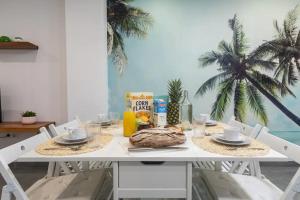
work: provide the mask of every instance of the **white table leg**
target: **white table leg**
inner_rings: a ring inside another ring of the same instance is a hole
[[[186,197],[187,195],[186,199],[188,200],[192,200],[192,162],[187,162],[187,182],[186,186],[187,186],[186,190],[187,194]]]
[[[118,181],[119,177],[118,170],[119,172],[118,166],[118,162],[113,162],[113,199],[115,200],[119,200],[118,193],[118,187],[119,183],[118,185],[119,179]]]
[[[55,162],[49,162],[48,167],[47,173],[47,177],[53,177],[54,176],[55,166]]]

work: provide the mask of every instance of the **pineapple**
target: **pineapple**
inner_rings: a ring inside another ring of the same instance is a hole
[[[170,80],[168,83],[168,93],[170,101],[167,106],[167,121],[169,125],[175,125],[180,123],[179,113],[180,111],[180,103],[179,103],[182,96],[182,83],[180,79],[173,79],[175,80]]]

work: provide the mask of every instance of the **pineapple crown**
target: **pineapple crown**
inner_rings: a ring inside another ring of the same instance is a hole
[[[170,100],[170,102],[175,103],[179,103],[179,102],[181,98],[183,93],[182,88],[182,83],[180,79],[172,79],[174,80],[169,80],[168,85],[168,93]]]

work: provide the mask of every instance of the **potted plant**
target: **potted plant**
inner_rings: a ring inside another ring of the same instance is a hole
[[[37,120],[37,116],[36,118],[37,114],[35,112],[31,111],[26,111],[22,113],[22,124],[34,124]]]

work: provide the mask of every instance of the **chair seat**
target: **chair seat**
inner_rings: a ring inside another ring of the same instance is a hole
[[[234,174],[209,170],[197,170],[206,183],[209,191],[215,199],[224,200],[275,200],[279,199],[283,192],[269,181],[266,179],[260,179],[256,177],[252,176],[247,176],[238,174]]]
[[[103,184],[105,175],[105,170],[95,170],[93,171],[89,171],[67,175],[56,177],[43,178],[34,183],[26,192],[30,200],[87,200],[92,200],[97,199],[98,192]]]

